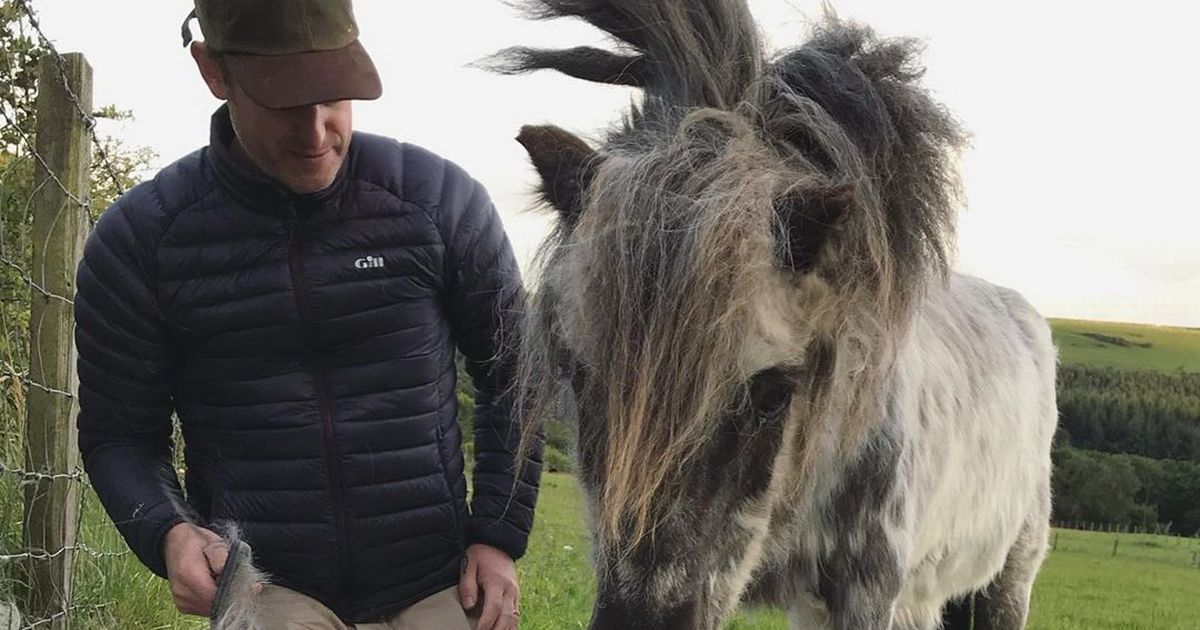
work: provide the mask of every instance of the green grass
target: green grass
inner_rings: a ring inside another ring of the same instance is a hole
[[[1192,553],[1200,553],[1200,540],[1147,535],[1117,534],[1056,530],[1056,550],[1051,552],[1035,586],[1029,630],[1195,630],[1200,627],[1200,570],[1195,566]],[[585,628],[590,612],[594,586],[587,554],[587,534],[580,515],[580,493],[572,477],[551,473],[545,476],[535,531],[527,558],[520,563],[523,597],[523,629],[543,630]],[[747,611],[728,625],[727,630],[789,630],[782,616],[774,611]],[[1117,555],[1113,557],[1113,541],[1119,539]]]
[[[574,477],[560,473],[543,474],[534,530],[526,556],[518,565],[522,595],[522,630],[565,630],[586,627],[594,593],[594,579],[589,558],[589,541],[581,510],[582,496]]]
[[[1194,630],[1200,627],[1200,572],[1193,560],[1193,554],[1200,553],[1200,540],[1156,536],[1056,530],[1057,549],[1052,551],[1036,583],[1029,627],[1033,630]],[[1119,540],[1117,554],[1113,555],[1113,540]]]
[[[1200,627],[1200,573],[1193,554],[1200,554],[1200,540],[1155,536],[1055,530],[1057,548],[1050,555],[1036,583],[1029,629],[1034,630],[1194,630]],[[581,494],[573,476],[551,472],[544,476],[537,523],[527,556],[519,563],[522,589],[522,630],[566,630],[586,627],[594,593],[594,580],[589,560],[588,536],[582,518]],[[74,629],[203,629],[202,621],[175,613],[165,582],[149,574],[132,555],[97,559],[80,553],[76,568]],[[84,503],[82,542],[97,550],[122,550],[124,545],[92,495]],[[727,630],[789,630],[781,615],[773,611],[746,611],[728,625]],[[14,568],[0,566],[0,596],[13,582],[3,583],[4,570]],[[0,513],[4,513],[6,491],[0,488]],[[1113,557],[1113,540],[1119,540],[1117,554]],[[11,526],[4,528],[6,537],[13,534]]]
[[[1138,324],[1052,319],[1050,323],[1064,363],[1080,364],[1092,367],[1111,367],[1124,370],[1151,370],[1169,373],[1179,371],[1200,372],[1200,330]]]
[[[184,616],[177,611],[172,601],[167,582],[150,573],[131,552],[117,557],[94,557],[86,553],[76,553],[74,604],[82,610],[73,616],[72,628],[102,629],[133,628],[150,630],[187,629],[199,630],[207,627],[200,618]],[[80,539],[91,549],[104,552],[126,550],[125,543],[109,520],[94,493],[89,488],[83,501],[84,517],[81,523]]]

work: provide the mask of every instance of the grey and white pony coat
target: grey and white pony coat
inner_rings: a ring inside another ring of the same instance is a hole
[[[560,412],[566,388],[578,421],[578,458],[593,536],[598,589],[591,628],[714,629],[744,603],[784,609],[795,628],[855,630],[1024,627],[1034,578],[1046,551],[1050,506],[1050,446],[1056,422],[1054,382],[1056,355],[1046,323],[1018,293],[949,271],[959,190],[954,158],[965,139],[955,120],[919,86],[915,41],[879,39],[868,29],[827,17],[801,47],[768,58],[743,0],[538,0],[527,5],[535,18],[580,17],[611,34],[618,50],[512,48],[496,57],[496,68],[511,73],[550,68],[585,80],[642,87],[645,96],[596,149],[556,126],[526,127],[520,136],[543,180],[543,198],[559,212],[558,229],[543,251],[531,318],[522,336],[521,403],[535,441],[538,422]]]

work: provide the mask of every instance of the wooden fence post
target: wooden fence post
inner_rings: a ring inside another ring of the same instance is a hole
[[[32,619],[52,620],[45,627],[58,630],[68,627],[66,611],[71,601],[71,569],[77,537],[79,502],[79,479],[71,474],[79,468],[78,440],[74,424],[77,403],[73,392],[77,391],[76,357],[73,341],[73,304],[76,270],[87,231],[87,210],[79,201],[89,198],[91,153],[89,129],[82,113],[92,113],[92,69],[82,54],[68,54],[59,59],[52,53],[40,59],[35,150],[40,157],[35,176],[36,194],[33,198],[32,259],[31,277],[38,286],[33,288],[30,321],[31,356],[25,434],[26,468],[38,476],[26,487],[23,535],[25,546],[33,555],[29,561],[25,612]]]

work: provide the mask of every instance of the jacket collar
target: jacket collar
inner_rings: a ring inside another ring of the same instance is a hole
[[[216,179],[229,195],[249,209],[261,212],[286,214],[294,211],[300,215],[316,214],[325,211],[337,212],[347,180],[351,155],[346,156],[332,184],[321,191],[303,194],[293,192],[263,173],[247,160],[234,152],[233,145],[236,140],[227,105],[222,105],[211,117],[209,152]]]

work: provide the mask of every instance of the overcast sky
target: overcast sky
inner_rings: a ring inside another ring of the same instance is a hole
[[[960,0],[845,0],[833,3],[842,16],[870,23],[885,35],[917,36],[927,41],[927,82],[973,133],[973,147],[962,159],[969,206],[961,217],[957,269],[1021,290],[1047,316],[1200,326],[1200,205],[1195,184],[1200,177],[1195,149],[1200,144],[1194,28],[1200,13],[1192,3],[1158,0],[1130,3],[1036,0],[979,3]],[[492,76],[467,64],[509,45],[566,46],[604,43],[596,31],[576,22],[527,22],[498,0],[357,0],[363,42],[378,65],[386,89],[381,101],[356,105],[356,128],[423,145],[462,165],[491,190],[519,256],[526,262],[546,231],[547,219],[527,212],[535,179],[522,150],[513,139],[521,124],[551,122],[593,138],[629,104],[630,90],[593,85],[550,74],[516,78]],[[180,40],[179,25],[191,6],[191,0],[33,0],[47,32],[62,51],[84,51],[95,70],[95,102],[132,110],[137,118],[124,124],[104,123],[101,131],[158,152],[159,167],[207,143],[207,118],[218,104],[202,84]],[[820,0],[750,0],[768,41],[777,49],[800,43],[807,17],[819,14]]]

